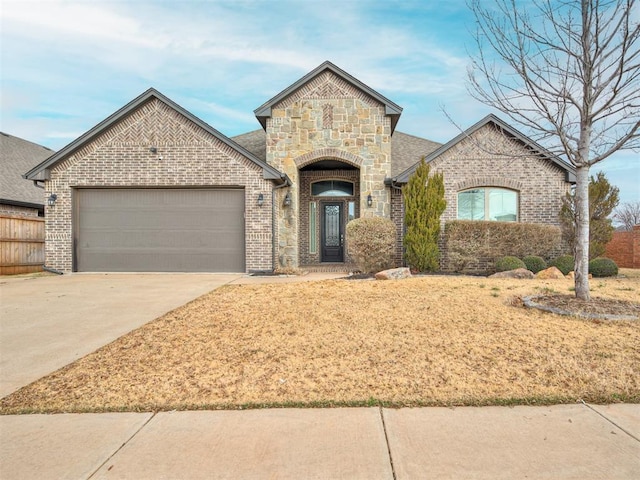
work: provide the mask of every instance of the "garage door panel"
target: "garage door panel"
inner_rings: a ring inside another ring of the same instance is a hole
[[[221,272],[244,271],[244,190],[236,189],[79,189],[76,193],[76,233],[77,271],[202,271]]]

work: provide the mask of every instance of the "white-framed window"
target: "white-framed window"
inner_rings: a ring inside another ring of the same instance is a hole
[[[462,191],[457,194],[457,218],[465,220],[513,221],[518,221],[518,212],[519,196],[517,191],[496,187],[481,187]]]
[[[311,196],[327,197],[354,196],[354,183],[349,181],[339,180],[320,180],[311,184]]]

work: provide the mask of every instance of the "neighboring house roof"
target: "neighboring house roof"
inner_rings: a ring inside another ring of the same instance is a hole
[[[392,136],[391,141],[391,175],[395,176],[419,162],[421,158],[426,156],[442,145],[441,144],[415,136],[396,131]],[[232,137],[233,140],[252,153],[261,160],[266,161],[266,133],[260,129]]]
[[[48,179],[48,170],[57,163],[81,148],[93,140],[104,131],[141,106],[154,98],[164,103],[236,151],[262,168],[264,178],[274,180],[285,180],[287,176],[265,162],[194,115],[153,88],[151,88],[130,102],[81,136],[41,163],[27,172],[23,177],[32,180],[43,180]]]
[[[32,181],[26,180],[22,177],[23,173],[37,165],[55,152],[45,147],[0,131],[0,203],[39,209],[43,209],[44,199],[44,193],[42,189],[35,186]]]
[[[264,129],[266,126],[266,119],[271,117],[271,111],[273,106],[286,98],[317,76],[328,70],[343,80],[357,88],[384,105],[386,115],[391,116],[391,132],[393,132],[402,112],[402,108],[357,79],[335,65],[328,61],[325,62],[279,93],[254,111],[254,113]]]
[[[424,158],[427,164],[463,140],[469,137],[476,131],[490,123],[502,130],[505,134],[520,141],[525,147],[530,149],[539,155],[546,158],[564,170],[567,182],[575,183],[575,168],[562,160],[557,156],[548,151],[534,141],[529,138],[494,115],[490,114],[463,132],[447,143],[434,150]],[[399,176],[392,178],[394,182],[402,184],[407,182],[416,169],[418,165],[414,164],[398,175]]]

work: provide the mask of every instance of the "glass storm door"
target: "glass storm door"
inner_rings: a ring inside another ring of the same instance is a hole
[[[343,203],[322,203],[322,215],[321,252],[321,262],[344,262],[344,256],[343,206],[343,205]]]

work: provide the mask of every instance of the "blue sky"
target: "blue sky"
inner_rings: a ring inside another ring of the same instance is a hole
[[[444,108],[460,128],[469,127],[492,110],[471,98],[466,89],[466,74],[469,63],[468,52],[473,51],[473,20],[464,1],[323,0],[311,1],[267,0],[203,1],[183,0],[161,1],[121,1],[3,0],[0,7],[1,77],[1,105],[0,130],[58,150],[152,86],[229,137],[259,128],[253,110],[327,59],[404,108],[397,130],[445,143],[460,132],[444,114]],[[592,173],[603,169],[612,183],[621,189],[621,201],[640,201],[640,152],[621,152],[594,167]]]

